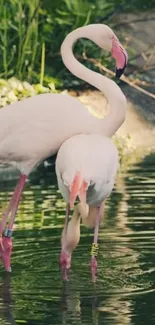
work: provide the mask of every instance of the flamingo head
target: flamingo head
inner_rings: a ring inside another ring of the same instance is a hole
[[[119,78],[120,78],[122,74],[123,74],[125,69],[127,65],[128,59],[128,55],[126,51],[119,41],[117,37],[114,34],[112,37],[112,48],[111,52],[114,59],[115,59],[116,65],[116,77]]]
[[[70,191],[70,207],[73,208],[76,198],[79,197],[79,199],[85,206],[86,204],[86,198],[87,190],[89,186],[89,183],[82,178],[82,174],[79,172],[77,172],[71,184],[69,189]]]
[[[116,78],[120,78],[124,71],[127,65],[128,59],[128,55],[125,49],[120,42],[110,27],[104,24],[94,24],[90,25],[84,27],[88,32],[89,38],[93,41],[101,48],[109,52],[111,52],[112,56],[115,60],[116,64]]]

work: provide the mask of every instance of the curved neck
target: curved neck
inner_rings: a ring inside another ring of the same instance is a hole
[[[99,120],[99,125],[101,122],[101,127],[103,135],[108,136],[112,136],[118,129],[125,120],[126,110],[126,99],[124,95],[119,87],[115,82],[108,78],[87,68],[79,62],[78,62],[73,54],[72,48],[74,44],[78,39],[83,37],[91,40],[95,42],[95,39],[93,40],[92,26],[86,26],[77,29],[69,34],[67,36],[62,44],[61,49],[62,60],[69,71],[77,77],[87,82],[104,93],[105,97],[107,98],[110,110],[109,114],[101,120]]]
[[[94,206],[88,206],[87,204],[85,205],[80,202],[75,206],[73,215],[72,219],[71,219],[73,223],[80,223],[80,219],[82,218],[82,223],[83,223],[85,227],[89,228],[93,228],[95,225],[96,215],[97,211],[96,213],[97,208]]]
[[[75,205],[73,215],[71,220],[73,220],[73,222],[78,223],[80,222],[81,216],[82,218],[82,222],[84,217],[84,219],[88,217],[89,210],[88,205],[85,206],[81,203],[79,203]]]

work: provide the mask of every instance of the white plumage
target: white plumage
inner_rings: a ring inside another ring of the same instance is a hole
[[[67,270],[70,268],[72,251],[75,249],[79,242],[80,238],[80,222],[81,216],[85,227],[94,228],[94,238],[92,246],[91,269],[93,281],[96,279],[97,266],[97,262],[96,258],[98,249],[98,234],[100,221],[103,211],[104,203],[106,199],[110,194],[113,188],[119,164],[118,152],[112,140],[111,139],[100,135],[94,134],[88,135],[84,134],[74,136],[63,143],[59,150],[56,161],[56,171],[59,189],[67,204],[65,224],[62,234],[61,241],[62,248],[60,257],[60,261],[63,272],[63,277],[66,278]],[[76,205],[74,211],[71,221],[68,220],[69,212],[68,207],[73,205],[77,196],[78,196],[81,202]]]
[[[56,153],[62,143],[69,137],[75,134],[95,131],[102,132],[103,130],[101,120],[98,119],[90,114],[83,104],[82,104],[76,99],[67,95],[55,94],[43,94],[6,106],[0,110],[0,120],[1,124],[0,133],[0,163],[9,163],[15,165],[23,173],[28,174],[35,165],[39,163],[44,159]]]
[[[113,188],[118,168],[118,152],[112,140],[106,137],[95,134],[90,135],[80,135],[74,136],[63,143],[58,152],[56,162],[56,172],[58,181],[58,185],[61,193],[66,202],[69,203],[70,196],[70,192],[69,190],[72,183],[77,172],[80,172],[83,180],[87,182],[89,185],[87,193],[87,203],[90,205],[95,205],[99,204],[108,196],[109,196]]]

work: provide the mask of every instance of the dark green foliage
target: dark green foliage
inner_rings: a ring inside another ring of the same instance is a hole
[[[67,86],[78,84],[78,81],[67,72],[62,63],[60,55],[60,46],[65,36],[72,30],[80,26],[91,23],[104,22],[110,24],[110,19],[115,13],[139,10],[143,10],[147,8],[155,8],[155,0],[145,1],[147,0],[133,0],[129,1],[123,0],[19,0],[0,0],[0,64],[0,77],[8,78],[13,75],[17,76],[20,80],[26,79],[31,82],[36,82],[40,81],[40,73],[43,68],[41,64],[41,59],[43,44],[45,44],[45,63],[44,84],[57,80],[68,81]],[[109,59],[101,51],[85,39],[77,43],[76,50],[77,54],[81,55],[85,48],[90,57],[100,58],[106,65]],[[87,63],[88,67],[91,64]]]

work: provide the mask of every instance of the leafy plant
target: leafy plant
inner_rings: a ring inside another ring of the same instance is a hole
[[[7,81],[4,79],[0,79],[0,108],[5,106],[6,105],[17,101],[20,100],[25,97],[31,97],[37,94],[46,93],[55,92],[55,89],[53,84],[51,83],[49,83],[47,87],[42,86],[44,85],[38,84],[30,84],[26,81],[24,81],[22,82],[14,77],[11,78],[10,77]]]
[[[6,79],[15,76],[21,80],[27,79],[30,82],[39,82],[44,83],[51,78],[52,83],[54,77],[56,81],[60,80],[67,81],[71,84],[77,82],[82,83],[74,79],[65,69],[60,56],[60,46],[66,35],[72,30],[80,26],[86,25],[90,23],[109,23],[108,19],[116,12],[123,12],[135,10],[144,10],[147,8],[154,8],[154,0],[147,1],[145,0],[132,0],[128,2],[124,0],[38,0],[0,0],[0,18],[1,22],[0,27],[0,77]],[[77,54],[81,55],[85,50],[91,57],[100,58],[101,62],[106,65],[110,62],[106,55],[102,53],[100,49],[97,48],[86,40],[77,43],[76,50]],[[61,86],[62,83],[57,82],[57,85]],[[86,62],[87,66],[91,63]]]

